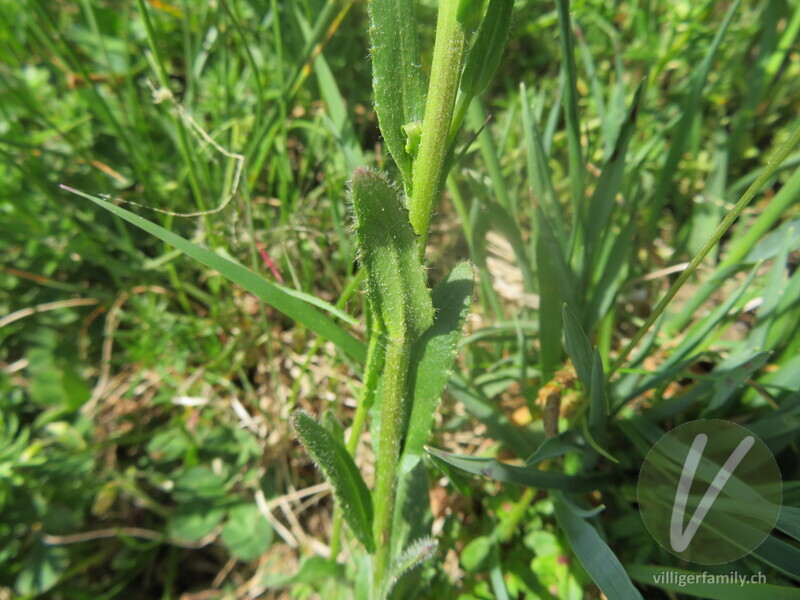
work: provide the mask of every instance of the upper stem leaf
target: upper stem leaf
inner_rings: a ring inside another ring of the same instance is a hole
[[[407,146],[406,134],[403,128],[422,119],[425,100],[425,83],[422,71],[416,21],[413,8],[414,0],[370,0],[369,7],[371,52],[373,67],[373,88],[375,95],[375,107],[381,131],[389,151],[400,169],[407,191],[410,184],[413,158],[410,152],[413,144]]]
[[[427,275],[419,260],[418,241],[409,221],[409,214],[404,205],[400,192],[381,175],[365,168],[358,168],[351,179],[351,191],[355,221],[355,231],[360,260],[366,270],[370,299],[390,339],[414,341],[431,326],[433,320],[433,309],[427,285]]]

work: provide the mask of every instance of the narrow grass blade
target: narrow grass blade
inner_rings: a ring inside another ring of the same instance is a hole
[[[511,26],[511,18],[514,0],[489,0],[485,16],[467,55],[460,83],[460,88],[465,95],[466,101],[482,93],[493,77],[500,63]],[[476,7],[479,3],[472,2]]]
[[[366,168],[358,168],[354,174],[350,184],[355,220],[355,230],[361,261],[367,273],[370,298],[373,306],[380,317],[389,338],[414,341],[431,326],[433,319],[433,309],[427,286],[427,276],[423,266],[419,263],[418,241],[409,221],[408,211],[403,204],[400,191],[388,182],[385,177]]]
[[[591,389],[592,384],[593,364],[593,352],[587,336],[574,313],[568,305],[564,304],[562,308],[564,330],[565,348],[573,364],[581,382],[587,390]]]
[[[630,342],[624,348],[610,369],[610,374],[614,373],[625,361],[630,353],[644,337],[647,332],[660,317],[685,282],[693,275],[697,268],[714,246],[718,244],[723,236],[756,195],[771,177],[800,140],[800,123],[796,123],[788,137],[772,155],[770,160],[758,178],[751,185],[719,225],[700,251],[694,256],[686,270],[674,282],[665,296],[658,304]]]
[[[791,506],[781,506],[781,512],[776,527],[799,542],[800,540],[800,508]]]
[[[724,368],[722,364],[714,370],[713,377],[718,380],[714,383],[714,395],[706,404],[702,414],[708,417],[711,413],[720,409],[733,399],[734,394],[741,389],[742,384],[757,371],[766,364],[772,354],[771,352],[761,352],[749,357],[732,368]]]
[[[655,587],[673,592],[711,600],[762,600],[766,599],[775,600],[796,600],[798,596],[797,588],[772,584],[756,583],[700,583],[703,574],[669,566],[632,565],[627,568],[628,574],[635,580],[645,585]],[[674,573],[675,579],[668,581],[664,578],[665,573]]]
[[[373,506],[370,494],[352,458],[342,443],[332,434],[304,411],[296,411],[293,417],[293,426],[304,447],[316,464],[323,472],[332,486],[337,500],[342,508],[344,517],[358,539],[369,552],[374,552],[375,545],[372,535]]]
[[[217,271],[226,278],[254,294],[281,312],[332,342],[343,351],[363,363],[367,354],[365,346],[341,328],[331,319],[310,306],[305,299],[301,299],[296,292],[291,292],[264,279],[256,273],[209,250],[193,243],[131,212],[96,197],[65,186],[60,186],[65,190],[90,200],[103,208],[167,243],[206,266]]]
[[[608,314],[629,269],[629,256],[632,250],[631,240],[638,225],[636,218],[629,220],[615,236],[613,240],[606,238],[604,244],[611,243],[610,249],[606,252],[602,246],[597,252],[601,258],[593,261],[593,268],[595,272],[596,279],[590,281],[587,289],[591,290],[589,305],[585,313],[584,323],[589,331],[593,331],[595,326]]]
[[[510,598],[503,572],[503,568],[500,557],[500,541],[495,537],[492,538],[488,560],[489,577],[491,582],[495,600],[510,600]]]
[[[577,492],[586,492],[599,489],[610,483],[610,479],[604,475],[566,475],[561,473],[544,471],[532,468],[509,465],[490,458],[483,458],[453,454],[442,450],[427,448],[432,458],[477,476],[485,476],[502,482],[543,489],[550,489]]]
[[[773,535],[769,535],[759,547],[750,554],[752,556],[773,567],[779,571],[797,581],[800,581],[800,549],[796,546],[778,538]]]
[[[708,299],[711,295],[731,273],[731,269],[735,268],[737,264],[744,262],[760,239],[786,214],[786,210],[794,204],[800,192],[800,169],[797,169],[770,201],[749,228],[747,228],[741,236],[734,232],[734,236],[727,249],[727,253],[717,267],[712,277],[703,283],[671,321],[668,326],[673,333],[685,327],[694,313],[704,301]],[[760,177],[761,185],[753,192],[754,196],[769,177]],[[777,165],[773,166],[776,161],[771,161],[768,167],[774,174]],[[755,186],[755,182],[748,191]]]
[[[584,452],[588,447],[586,442],[578,433],[573,430],[567,430],[551,438],[546,439],[536,451],[526,459],[525,466],[533,466],[546,459],[564,455],[568,452]]]
[[[540,356],[542,379],[544,383],[549,382],[554,375],[561,360],[562,317],[560,307],[562,303],[562,298],[557,281],[556,270],[553,259],[553,255],[549,253],[544,240],[544,235],[537,238],[536,256],[540,303],[538,313],[539,323]]]
[[[748,347],[753,350],[765,349],[768,335],[777,317],[777,309],[783,298],[783,293],[788,282],[785,275],[790,248],[790,243],[794,230],[790,227],[784,234],[780,250],[777,255],[770,271],[763,294],[763,303],[758,309],[755,328],[750,332]]]
[[[401,472],[408,473],[417,463],[422,455],[423,447],[429,436],[436,407],[440,401],[443,389],[452,373],[452,365],[457,353],[458,342],[463,325],[470,308],[474,287],[474,269],[470,263],[464,262],[456,266],[450,273],[431,293],[436,316],[432,326],[415,345],[412,351],[412,369],[410,374],[412,407],[401,464]]]
[[[373,64],[373,87],[375,95],[375,106],[382,135],[391,154],[400,169],[404,182],[410,183],[413,158],[411,145],[407,145],[407,137],[404,128],[422,120],[425,101],[425,86],[420,55],[416,19],[414,15],[414,2],[410,0],[369,0],[371,53]]]
[[[672,142],[649,207],[650,214],[659,214],[664,203],[666,197],[672,186],[677,169],[679,161],[683,155],[690,136],[689,134],[702,104],[701,100],[704,89],[716,55],[722,41],[725,37],[735,14],[739,8],[740,0],[736,0],[729,8],[703,60],[694,71],[690,89],[684,101],[680,119],[671,136]],[[649,221],[656,224],[657,220],[654,219]]]
[[[560,363],[562,348],[562,304],[574,305],[573,296],[573,281],[572,272],[568,265],[561,248],[543,212],[537,207],[537,218],[538,232],[536,242],[536,259],[539,284],[540,305],[539,310],[539,327],[541,347],[542,377],[545,381],[549,381]]]
[[[640,592],[635,588],[621,563],[614,553],[602,539],[594,527],[583,518],[575,513],[570,503],[565,502],[563,498],[557,497],[554,502],[555,516],[560,526],[566,535],[572,549],[594,582],[607,598],[622,600],[643,600]]]
[[[616,205],[616,199],[621,187],[623,174],[626,164],[627,149],[634,132],[639,109],[644,90],[644,81],[636,90],[629,112],[621,128],[612,153],[609,158],[603,166],[602,172],[591,198],[586,225],[586,238],[583,265],[583,281],[588,282],[595,271],[595,263],[592,259],[601,237],[608,229],[613,211]]]
[[[579,216],[584,215],[585,200],[585,165],[583,161],[583,155],[578,108],[577,72],[575,63],[573,34],[569,6],[569,0],[556,0],[557,7],[562,56],[562,71],[566,76],[564,102],[564,111],[567,129],[567,138],[569,162],[569,171],[573,210],[573,239],[580,240],[582,236],[577,227],[583,223]]]
[[[518,218],[515,218],[510,210],[496,202],[487,202],[488,207],[487,216],[492,227],[497,231],[503,234],[511,246],[523,279],[523,284],[525,291],[534,292],[534,273],[529,256],[529,249],[523,239],[523,233]]]
[[[604,432],[606,428],[608,413],[608,403],[606,393],[605,378],[602,360],[599,350],[596,346],[593,353],[590,390],[589,426],[596,431]]]
[[[522,124],[526,149],[527,176],[531,190],[539,205],[553,224],[555,235],[561,246],[566,248],[568,243],[566,235],[563,215],[554,190],[550,168],[547,161],[547,154],[544,146],[543,137],[538,124],[531,113],[527,91],[524,84],[520,84],[520,93]]]
[[[708,336],[723,320],[743,296],[755,277],[758,269],[754,268],[742,284],[727,298],[725,302],[718,306],[706,317],[692,327],[675,350],[660,368],[666,369],[679,362],[700,346],[708,341]]]
[[[800,270],[796,270],[782,290],[781,300],[776,310],[776,315],[770,326],[768,335],[764,344],[765,348],[772,349],[787,343],[794,338],[793,333],[800,325],[796,317],[800,303]]]
[[[486,397],[473,387],[461,375],[454,375],[448,385],[448,392],[466,407],[468,411],[486,427],[489,436],[501,442],[516,455],[524,458],[534,452],[541,442],[531,430],[513,425],[503,412],[499,410],[498,403]]]
[[[345,102],[335,78],[324,56],[320,53],[315,60],[314,71],[327,111],[330,116],[330,126],[335,137],[341,148],[346,161],[349,173],[365,162],[362,150],[347,111],[347,103]],[[294,12],[296,18],[303,32],[307,43],[312,42],[312,33],[302,14],[300,7],[296,6]]]

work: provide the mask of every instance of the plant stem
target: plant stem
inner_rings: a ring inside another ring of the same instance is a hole
[[[407,338],[390,339],[386,351],[380,424],[380,431],[376,465],[376,479],[374,495],[375,514],[374,519],[374,535],[376,546],[373,587],[375,600],[378,600],[383,581],[389,566],[391,542],[391,533],[395,500],[395,492],[404,413],[404,403],[410,355],[410,344]]]
[[[424,255],[427,242],[429,225],[433,210],[442,192],[446,177],[446,163],[449,137],[466,46],[465,32],[457,17],[458,0],[440,0],[430,82],[426,104],[419,150],[412,169],[412,196],[409,201],[411,223],[420,240],[420,252]]]
[[[628,356],[663,312],[686,281],[692,276],[699,265],[711,250],[716,246],[727,231],[738,218],[756,195],[772,176],[794,147],[800,140],[800,123],[798,123],[787,139],[775,153],[767,164],[760,176],[753,182],[694,257],[687,268],[672,285],[665,296],[659,303],[616,360],[609,372],[608,377],[614,374],[624,363]]]

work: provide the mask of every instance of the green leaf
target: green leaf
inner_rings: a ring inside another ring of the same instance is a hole
[[[749,377],[764,366],[772,355],[772,352],[761,352],[749,357],[745,360],[741,360],[741,357],[735,357],[738,364],[731,365],[729,359],[716,367],[711,375],[715,380],[714,385],[714,395],[703,407],[702,415],[706,416],[726,405]]]
[[[543,212],[553,224],[556,238],[563,248],[568,242],[566,235],[562,209],[556,196],[542,134],[539,125],[532,115],[527,90],[524,84],[520,84],[521,118],[526,149],[527,176],[531,190]]]
[[[191,501],[177,506],[169,521],[169,533],[170,537],[188,541],[197,541],[212,533],[224,516],[224,509],[209,501]]]
[[[645,87],[646,77],[636,90],[629,112],[621,127],[613,152],[603,166],[601,175],[598,181],[590,202],[586,227],[586,243],[584,249],[584,279],[588,280],[595,271],[596,259],[601,254],[595,252],[598,242],[609,229],[610,219],[614,209],[617,205],[616,199],[621,187],[623,174],[626,164],[627,149],[634,132],[640,103]]]
[[[389,594],[402,575],[412,570],[433,556],[438,547],[438,542],[430,537],[423,537],[410,544],[394,561],[390,569],[389,575],[384,581],[384,586],[381,597],[386,598]]]
[[[198,499],[205,500],[211,500],[224,497],[226,490],[226,483],[224,479],[206,466],[201,465],[188,470],[175,479],[173,495],[180,502],[190,502]]]
[[[800,548],[783,540],[778,538],[773,535],[769,535],[759,547],[751,553],[751,556],[773,567],[779,571],[797,581],[800,581]]]
[[[582,149],[579,113],[578,109],[579,99],[579,92],[577,86],[577,73],[574,54],[574,45],[569,0],[556,0],[561,41],[562,63],[561,70],[566,79],[563,100],[567,134],[569,169],[569,175],[573,213],[573,224],[577,226],[582,225],[582,220],[578,217],[584,214],[585,196],[585,168]],[[579,234],[576,226],[573,231],[573,235]]]
[[[440,401],[443,389],[451,375],[453,362],[456,356],[458,343],[463,325],[470,308],[474,286],[474,269],[470,263],[464,262],[457,265],[431,293],[436,316],[433,325],[412,348],[412,365],[410,374],[412,406],[401,463],[401,472],[408,473],[418,462],[422,454],[423,447],[429,436],[436,407]]]
[[[483,11],[485,0],[459,0],[456,16],[458,22],[468,31],[472,31],[479,25]]]
[[[61,185],[63,189],[87,199],[174,247],[206,266],[217,271],[226,278],[254,294],[265,302],[294,320],[332,342],[343,351],[361,362],[365,361],[366,351],[365,346],[344,330],[331,319],[310,306],[303,299],[299,298],[297,292],[272,283],[245,267],[181,237],[137,215],[94,196]]]
[[[716,582],[704,583],[701,579],[705,574],[667,566],[639,565],[630,565],[627,570],[631,578],[643,584],[686,595],[712,600],[796,600],[800,596],[797,589],[793,587],[759,583],[722,583]],[[673,573],[669,582],[664,580],[664,573]],[[690,583],[688,577],[695,577],[694,582]]]
[[[559,289],[557,273],[559,269],[556,254],[552,251],[552,247],[548,248],[545,235],[538,235],[536,241],[536,257],[539,286],[540,305],[538,313],[539,321],[540,356],[542,377],[543,381],[550,381],[554,375],[561,361],[562,311],[563,290]],[[546,227],[543,213],[538,208],[537,213],[544,227]]]
[[[800,541],[800,508],[791,506],[782,505],[780,515],[776,527],[783,532],[792,537],[796,540]]]
[[[653,194],[648,204],[648,209],[653,214],[660,212],[664,202],[673,185],[675,174],[679,172],[678,163],[684,155],[690,138],[690,131],[703,104],[702,95],[712,69],[714,60],[722,41],[726,35],[733,18],[739,8],[740,0],[735,0],[730,6],[704,58],[693,70],[693,76],[689,90],[685,97],[678,122],[670,136],[672,141]]]
[[[514,0],[490,0],[485,16],[467,56],[460,84],[460,90],[469,98],[476,96],[483,92],[490,82],[498,67],[504,50],[511,26],[511,19]],[[483,6],[483,0],[462,0],[459,11],[465,6],[471,11],[470,18],[475,22],[479,19]],[[468,31],[475,26],[465,22],[465,27]]]
[[[371,0],[368,4],[370,23],[370,37],[373,68],[373,88],[375,95],[375,107],[382,135],[391,154],[400,170],[404,181],[408,187],[412,179],[412,157],[406,149],[406,137],[402,127],[422,120],[425,100],[425,88],[413,0]]]
[[[321,421],[322,425],[331,433],[338,442],[345,444],[345,432],[344,428],[334,414],[332,410],[327,409],[323,414]]]
[[[564,501],[561,497],[555,497],[554,502],[555,516],[560,526],[566,535],[573,551],[592,579],[605,596],[617,600],[642,600],[642,596],[634,586],[619,560],[609,547],[600,537],[595,528],[583,518],[575,513],[569,503]]]
[[[15,584],[16,592],[22,596],[37,596],[50,590],[58,581],[69,564],[69,553],[66,547],[48,546],[36,541],[31,551],[22,563],[22,568],[17,577]]]
[[[372,534],[373,507],[370,494],[352,458],[342,443],[336,440],[334,436],[304,411],[295,411],[293,419],[293,426],[304,447],[315,463],[322,471],[332,486],[336,498],[342,508],[343,515],[357,538],[371,554],[374,550],[374,542]]]
[[[527,428],[517,426],[510,422],[508,418],[499,408],[499,403],[485,395],[472,384],[467,382],[461,374],[454,374],[448,383],[448,392],[465,406],[467,410],[487,428],[488,436],[501,442],[519,457],[529,456],[534,452],[541,442],[540,437]]]
[[[579,378],[581,382],[587,390],[591,389],[592,384],[593,358],[593,352],[587,336],[574,313],[565,303],[562,308],[563,316],[565,347],[567,353],[571,359]]]
[[[272,543],[273,537],[273,528],[261,513],[256,505],[248,503],[238,505],[230,509],[227,522],[223,527],[221,535],[223,542],[228,549],[231,555],[242,561],[252,561],[266,552]]]
[[[794,227],[789,227],[785,232],[773,265],[767,278],[763,294],[763,304],[759,307],[756,319],[756,325],[750,333],[748,341],[748,348],[755,350],[766,349],[768,335],[779,315],[778,309],[783,297],[788,282],[785,275],[790,248],[791,237],[800,230],[799,223],[794,223]]]
[[[530,487],[581,492],[596,490],[610,483],[610,478],[603,475],[566,475],[559,473],[542,471],[527,467],[522,467],[505,464],[494,459],[457,455],[437,449],[427,448],[429,453],[433,459],[440,461],[472,474],[488,477],[500,481]]]
[[[469,572],[476,572],[484,570],[485,566],[490,554],[494,541],[492,537],[488,536],[478,536],[466,544],[461,552],[460,561],[464,569]]]
[[[342,578],[344,569],[342,565],[320,556],[311,556],[303,559],[297,572],[293,574],[285,573],[265,573],[260,580],[261,584],[270,587],[288,587],[294,584],[303,584],[312,585],[322,581],[330,581]]]
[[[544,441],[535,452],[528,457],[525,462],[525,466],[533,466],[546,459],[566,454],[568,452],[584,452],[587,448],[587,442],[575,431],[570,429]]]
[[[598,431],[605,431],[608,413],[608,404],[606,394],[604,370],[599,350],[596,346],[593,355],[590,390],[590,403],[589,426]]]
[[[709,340],[710,334],[727,316],[730,311],[742,297],[756,275],[759,266],[756,266],[738,288],[730,293],[724,302],[715,308],[705,317],[691,327],[685,334],[680,343],[666,361],[661,365],[659,369],[667,369],[684,359],[688,354]]]
[[[427,286],[427,275],[419,260],[418,241],[409,221],[408,211],[403,203],[401,192],[387,181],[385,177],[366,168],[358,168],[354,174],[350,184],[355,218],[355,232],[361,261],[367,273],[368,288],[372,305],[381,319],[389,338],[396,340],[414,341],[431,326],[433,319],[433,309]]]

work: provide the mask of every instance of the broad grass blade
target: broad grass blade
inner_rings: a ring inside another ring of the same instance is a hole
[[[776,537],[770,534],[759,547],[750,554],[752,556],[769,565],[786,575],[797,581],[800,581],[800,548]]]
[[[557,497],[554,502],[555,516],[560,526],[566,535],[572,549],[591,578],[606,597],[622,600],[643,600],[640,592],[635,588],[621,563],[615,554],[601,538],[594,527],[587,522],[584,518],[576,514],[570,503],[566,502],[563,498]]]
[[[428,448],[428,452],[432,458],[472,474],[491,478],[502,482],[543,489],[550,489],[575,492],[586,492],[600,489],[610,482],[609,478],[604,475],[567,475],[555,472],[542,471],[534,468],[509,465],[490,458],[483,458],[453,454],[438,449]]]
[[[599,432],[605,432],[608,414],[608,403],[606,393],[605,378],[601,355],[598,348],[594,348],[590,390],[590,399],[589,427]]]
[[[366,349],[364,345],[341,328],[330,318],[310,306],[307,300],[298,296],[297,292],[288,290],[266,280],[254,272],[211,251],[185,239],[127,210],[88,194],[62,186],[66,190],[90,200],[103,208],[167,243],[206,266],[217,271],[223,276],[259,297],[263,301],[330,341],[353,358],[363,362],[366,357]]]

